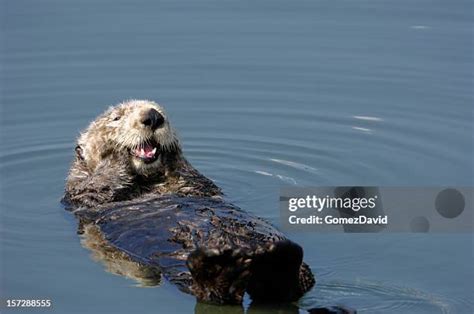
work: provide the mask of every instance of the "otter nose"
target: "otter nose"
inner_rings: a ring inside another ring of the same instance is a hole
[[[157,110],[152,108],[147,112],[143,115],[141,122],[144,125],[151,128],[153,131],[162,126],[164,122],[164,118]]]

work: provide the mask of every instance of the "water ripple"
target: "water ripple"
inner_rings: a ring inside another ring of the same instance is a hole
[[[461,299],[450,299],[448,303],[443,297],[412,288],[395,286],[386,283],[369,281],[360,279],[354,282],[338,281],[327,281],[319,283],[315,290],[300,301],[300,305],[304,308],[308,308],[324,306],[329,306],[337,304],[345,305],[356,309],[360,313],[397,313],[401,312],[414,313],[459,313],[470,306],[469,301]]]

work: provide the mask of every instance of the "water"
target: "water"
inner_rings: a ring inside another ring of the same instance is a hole
[[[473,99],[472,2],[468,1],[223,1],[134,1],[2,1],[1,72],[1,289],[2,298],[52,299],[54,313],[132,313],[240,312],[240,307],[205,307],[167,283],[157,288],[141,288],[129,280],[106,272],[79,243],[75,220],[58,205],[78,131],[108,106],[129,98],[150,98],[164,105],[181,136],[186,154],[193,164],[223,188],[229,200],[277,224],[279,186],[349,185],[438,186],[473,186]],[[298,303],[301,308],[340,304],[355,308],[362,313],[473,313],[473,235],[343,235],[306,233],[289,235],[304,247],[306,259],[317,275],[319,284]],[[258,314],[272,309],[252,308]]]

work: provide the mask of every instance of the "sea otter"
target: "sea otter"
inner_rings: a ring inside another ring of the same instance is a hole
[[[225,199],[221,190],[209,179],[204,176],[185,159],[176,132],[172,127],[163,107],[152,101],[132,100],[114,106],[98,117],[78,138],[75,155],[67,180],[63,201],[67,208],[74,211],[80,222],[79,231],[99,240],[88,246],[101,247],[110,260],[116,259],[141,265],[151,277],[162,274],[183,291],[195,295],[199,301],[222,304],[241,303],[246,291],[254,302],[289,302],[297,300],[314,285],[315,281],[310,268],[302,261],[303,251],[301,247],[288,239],[269,223],[242,210]]]

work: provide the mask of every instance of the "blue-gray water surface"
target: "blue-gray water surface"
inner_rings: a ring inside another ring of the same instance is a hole
[[[1,193],[1,313],[20,313],[26,309],[5,309],[5,299],[51,299],[52,309],[31,309],[35,313],[183,313],[200,312],[239,313],[239,307],[205,307],[167,283],[155,288],[142,288],[129,279],[108,273],[80,244],[75,219],[59,205],[77,134],[100,112],[124,99],[152,99],[164,105],[181,137],[186,155],[201,172],[213,179],[238,206],[279,224],[278,194],[280,186],[354,185],[409,186],[473,186],[473,5],[471,1],[378,1],[372,0],[340,1],[123,1],[1,0],[1,106],[0,149]],[[301,309],[341,304],[357,309],[361,313],[473,313],[473,234],[336,234],[296,233],[288,235],[304,247],[306,260],[317,275],[318,285],[298,302]],[[268,313],[276,308],[251,308],[252,313]]]

